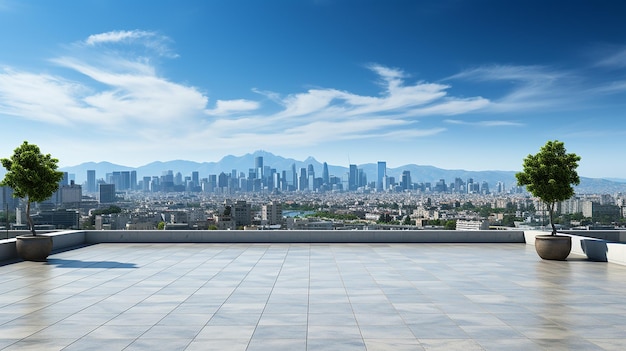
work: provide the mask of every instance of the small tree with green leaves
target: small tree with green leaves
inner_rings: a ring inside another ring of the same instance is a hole
[[[24,141],[23,144],[14,150],[14,154],[9,158],[4,158],[0,160],[1,164],[7,171],[0,185],[9,187],[13,189],[13,196],[19,198],[23,198],[27,201],[26,214],[30,230],[33,235],[36,235],[33,221],[30,215],[31,202],[40,202],[50,198],[59,187],[59,183],[63,177],[63,173],[58,171],[57,167],[58,160],[54,158],[49,154],[42,154],[38,146]]]
[[[557,234],[554,218],[555,205],[559,202],[571,198],[574,194],[574,189],[571,185],[577,185],[581,182],[576,170],[581,157],[573,153],[567,153],[563,142],[557,140],[553,141],[548,141],[540,150],[536,155],[528,155],[523,162],[523,171],[516,174],[517,183],[520,187],[525,185],[528,191],[545,203],[549,211],[549,216],[552,229],[552,236]]]

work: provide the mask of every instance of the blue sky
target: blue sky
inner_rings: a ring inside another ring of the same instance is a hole
[[[241,155],[259,150],[302,160],[309,156],[338,166],[386,161],[390,168],[412,163],[451,169],[520,171],[523,157],[538,150],[547,140],[563,140],[568,150],[582,156],[579,169],[581,176],[626,178],[623,145],[626,133],[626,1],[502,1],[498,0],[382,1],[354,0],[248,1],[226,0],[200,1],[34,1],[0,0],[0,118],[2,122],[0,157],[7,157],[25,139],[58,158],[62,167],[90,161],[108,161],[127,166],[140,166],[156,160],[217,161],[226,155]]]

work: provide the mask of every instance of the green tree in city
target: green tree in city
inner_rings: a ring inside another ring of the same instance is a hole
[[[444,227],[447,230],[456,230],[456,221],[454,220],[449,220],[445,222]]]
[[[409,215],[405,216],[403,224],[404,225],[412,225],[412,221]]]
[[[160,230],[164,230],[165,228],[165,222],[161,221],[160,221],[157,226],[157,229]]]
[[[558,202],[566,200],[570,198],[574,195],[574,189],[571,185],[577,185],[581,182],[576,170],[581,157],[573,153],[567,153],[563,142],[556,141],[548,141],[540,150],[536,155],[528,155],[523,162],[523,171],[516,174],[517,184],[520,186],[526,186],[527,190],[534,196],[538,197],[548,208],[550,221],[552,228],[552,235],[556,235],[557,231],[554,221],[554,214],[555,206]]]
[[[30,214],[31,202],[41,202],[51,197],[58,189],[59,183],[63,177],[63,172],[57,171],[57,167],[58,160],[49,154],[42,154],[40,148],[36,145],[25,142],[14,150],[14,154],[9,158],[4,158],[0,160],[1,164],[7,171],[0,185],[9,187],[13,189],[13,196],[25,199],[27,203],[26,214],[30,230],[33,235],[36,235],[34,224]]]

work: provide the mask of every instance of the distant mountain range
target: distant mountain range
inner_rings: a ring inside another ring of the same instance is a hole
[[[229,173],[234,169],[247,175],[250,168],[255,168],[255,157],[263,157],[264,166],[268,166],[280,172],[284,170],[290,170],[294,163],[297,170],[313,165],[317,178],[322,176],[323,163],[312,157],[302,160],[281,157],[265,151],[257,151],[243,156],[226,156],[218,162],[198,162],[179,160],[164,162],[157,161],[135,168],[115,164],[107,162],[89,162],[74,166],[60,168],[60,170],[75,175],[76,183],[81,184],[86,181],[87,170],[96,170],[96,179],[105,178],[107,173],[111,173],[115,171],[129,171],[136,170],[138,179],[147,176],[159,176],[171,169],[175,175],[178,171],[184,176],[191,176],[192,172],[198,171],[202,179],[210,174]],[[448,170],[430,166],[409,164],[395,168],[387,168],[387,176],[395,177],[396,182],[400,182],[403,171],[410,171],[412,181],[416,183],[429,182],[433,184],[443,178],[448,185],[454,182],[455,178],[461,178],[465,183],[470,178],[479,183],[487,182],[492,191],[498,182],[503,182],[507,190],[516,183],[515,176],[516,171],[502,171],[494,170],[482,171]],[[576,188],[577,193],[607,193],[626,192],[626,180],[618,179],[581,178],[581,184]],[[376,179],[377,169],[377,164],[373,163],[356,165],[365,172],[370,182]],[[347,180],[348,167],[328,165],[330,175],[333,175]],[[0,169],[0,176],[4,175],[4,169]]]

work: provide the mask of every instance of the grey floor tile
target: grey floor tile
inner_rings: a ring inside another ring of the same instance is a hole
[[[92,338],[88,336],[73,342],[66,347],[61,350],[66,351],[101,351],[105,347],[107,351],[120,351],[125,349],[129,345],[136,340],[135,338],[125,339],[121,338],[117,339],[109,339],[105,340],[97,338]]]
[[[124,351],[152,351],[157,350],[178,351],[182,351],[186,350],[189,345],[192,341],[192,339],[187,339],[182,336],[178,338],[169,338],[165,339],[161,338],[152,338],[145,336],[147,337],[142,337],[136,340],[125,348],[124,347]]]
[[[425,350],[421,345],[418,340],[410,338],[406,339],[364,339],[367,351],[421,351]]]
[[[308,328],[307,338],[317,340],[334,339],[345,340],[362,339],[361,330],[357,325],[329,325],[317,326],[309,325]]]
[[[249,343],[249,338],[239,339],[223,339],[216,338],[212,339],[196,339],[191,342],[184,351],[246,351]]]
[[[283,338],[273,339],[264,338],[260,339],[255,338],[251,339],[246,351],[274,351],[279,350],[302,351],[307,351],[307,346],[306,339],[301,338],[287,339]]]
[[[253,339],[298,339],[305,340],[307,336],[307,325],[260,325],[256,327],[253,335]]]
[[[256,329],[256,325],[207,325],[201,329],[199,333],[196,335],[196,339],[222,339],[226,340],[227,339],[240,340],[244,339],[249,340],[252,336]]]
[[[367,349],[364,341],[360,338],[348,339],[309,339],[307,342],[307,351],[334,351],[338,350],[347,351],[366,351]]]

